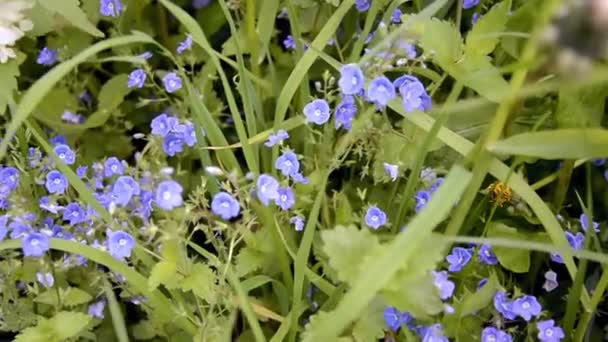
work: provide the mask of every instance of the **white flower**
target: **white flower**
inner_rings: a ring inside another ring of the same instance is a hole
[[[16,52],[9,46],[12,46],[25,35],[25,32],[31,30],[33,27],[33,23],[27,19],[25,11],[32,7],[32,3],[28,0],[0,0],[0,63],[6,63],[8,59],[16,57]]]
[[[15,52],[12,48],[0,45],[0,64],[5,63],[11,58],[15,58],[16,57],[16,53]]]

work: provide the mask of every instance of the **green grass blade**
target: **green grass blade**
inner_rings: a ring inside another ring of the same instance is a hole
[[[137,43],[153,43],[149,37],[145,35],[137,33],[117,38],[112,38],[99,42],[83,51],[76,56],[56,66],[43,76],[30,87],[21,99],[16,111],[7,128],[5,136],[0,145],[0,162],[5,157],[10,139],[30,115],[51,89],[62,79],[78,65],[101,51],[119,46]]]
[[[119,342],[129,342],[128,334],[123,315],[121,309],[112,288],[110,282],[106,279],[103,280],[104,286],[104,292],[106,297],[108,301],[108,305],[111,315],[112,321],[117,338]]]
[[[256,63],[261,64],[264,59],[267,50],[274,31],[276,16],[277,12],[279,8],[279,0],[263,0],[258,18],[257,30],[261,46],[260,50],[261,52]]]
[[[384,249],[383,253],[379,254],[373,259],[369,259],[368,265],[362,265],[366,271],[361,273],[356,280],[352,282],[352,287],[344,296],[333,311],[328,312],[328,316],[316,323],[315,329],[311,330],[305,341],[333,341],[351,322],[355,320],[374,298],[378,292],[388,284],[394,275],[403,265],[407,264],[409,259],[415,257],[412,253],[416,248],[411,248],[431,235],[433,229],[447,217],[453,206],[467,187],[471,177],[471,173],[460,166],[455,165],[446,177],[445,181],[423,210],[415,216],[404,232],[396,236],[394,240]]]

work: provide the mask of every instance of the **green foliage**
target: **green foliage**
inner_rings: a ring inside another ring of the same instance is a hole
[[[91,319],[91,317],[85,314],[77,312],[62,311],[58,313],[50,319],[41,318],[36,326],[23,330],[15,339],[16,342],[58,342],[78,336],[79,333],[83,331]]]
[[[62,305],[69,307],[77,306],[91,301],[92,297],[90,294],[78,288],[68,286],[68,287],[56,289],[49,289],[37,296],[34,300],[35,302],[49,305],[53,306],[57,306]]]
[[[85,13],[80,7],[80,0],[71,0],[51,1],[39,0],[36,2],[46,8],[49,12],[54,13],[60,16],[76,27],[96,37],[104,37],[104,33],[100,31],[90,22]]]
[[[510,5],[510,1],[503,1],[493,6],[472,28],[466,38],[465,49],[465,53],[470,55],[472,54],[487,55],[493,52],[500,39],[500,34],[505,30],[505,26],[509,17]]]

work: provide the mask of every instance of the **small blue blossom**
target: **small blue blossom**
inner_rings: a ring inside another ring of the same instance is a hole
[[[294,193],[292,189],[288,187],[282,187],[277,190],[278,194],[278,195],[275,201],[278,206],[283,210],[286,211],[293,207],[295,203],[295,197]]]
[[[293,36],[292,35],[288,35],[283,41],[283,45],[286,49],[295,50],[296,48],[296,44]]]
[[[291,176],[294,182],[302,184],[309,184],[309,179],[306,177],[301,173],[297,173]]]
[[[554,320],[545,320],[537,322],[536,326],[539,332],[537,336],[541,342],[558,342],[562,340],[565,336],[563,329],[559,327],[555,326]]]
[[[108,246],[108,251],[114,258],[118,259],[122,259],[130,257],[132,251],[135,246],[135,239],[128,233],[124,231],[118,230],[120,231],[108,232],[108,238],[107,242]]]
[[[385,213],[380,209],[376,206],[368,207],[365,217],[365,222],[370,228],[377,229],[385,225],[387,221],[387,217]]]
[[[54,278],[52,273],[48,272],[44,273],[38,272],[36,274],[36,278],[38,282],[42,285],[47,288],[49,288],[53,287],[54,283]]]
[[[352,123],[357,112],[357,107],[354,98],[351,96],[345,96],[342,101],[336,106],[335,113],[335,128],[339,130],[342,126],[345,130],[350,131],[352,128]]]
[[[40,233],[32,232],[25,236],[22,240],[22,248],[24,256],[39,257],[43,256],[45,252],[49,250],[49,239],[47,235]]]
[[[192,45],[193,41],[192,35],[190,34],[188,34],[185,39],[184,41],[180,42],[176,50],[177,54],[181,54],[185,51],[190,49]]]
[[[585,240],[585,236],[580,232],[578,232],[574,234],[566,230],[565,235],[565,236],[569,244],[573,249],[578,250],[582,249],[584,245]],[[555,262],[559,263],[564,264],[563,258],[559,254],[555,253],[551,253],[551,259]]]
[[[146,51],[137,56],[136,57],[146,60],[147,60],[153,57],[153,56],[152,52],[148,51]]]
[[[363,12],[367,11],[370,7],[370,1],[368,0],[356,0],[355,2],[355,6],[358,12]]]
[[[487,279],[489,278],[483,278],[477,283],[476,288],[478,290],[480,289],[487,284],[489,280]]]
[[[592,164],[595,166],[602,166],[606,163],[606,159],[604,158],[600,158],[602,159],[596,159],[592,161]]]
[[[291,176],[295,174],[299,173],[300,164],[298,160],[297,155],[291,151],[287,151],[277,158],[275,162],[275,168],[281,171],[284,176]]]
[[[476,12],[472,15],[471,20],[471,25],[475,25],[480,18],[480,17],[479,13]]]
[[[417,53],[416,46],[404,40],[400,40],[398,44],[399,49],[400,49],[404,52],[408,59],[414,59],[416,58],[418,54]]]
[[[456,247],[452,249],[452,252],[446,257],[446,261],[451,265],[447,268],[451,272],[459,272],[468,264],[472,257],[472,253],[470,249],[465,248],[461,247]]]
[[[479,0],[464,0],[462,5],[463,9],[469,9],[475,6],[479,3]]]
[[[307,122],[312,122],[316,124],[321,125],[325,123],[329,120],[330,116],[330,109],[328,104],[326,100],[320,99],[315,99],[304,107],[303,111],[307,119]]]
[[[411,322],[413,318],[410,314],[406,312],[402,312],[394,307],[386,307],[383,313],[385,323],[388,328],[396,333],[402,325],[407,324]]]
[[[542,310],[542,308],[535,297],[530,295],[525,295],[522,297],[518,298],[513,301],[512,311],[523,318],[528,322],[534,316],[539,316]]]
[[[66,190],[68,186],[68,182],[64,175],[60,172],[56,170],[52,170],[47,174],[45,186],[49,193],[53,194],[55,193],[59,194],[63,194]]]
[[[123,11],[123,6],[120,1],[121,0],[100,0],[100,14],[104,16],[116,17],[119,16],[121,11]]]
[[[383,76],[379,76],[372,80],[368,86],[367,95],[367,99],[381,109],[382,109],[392,100],[396,97],[396,93],[395,88],[393,84],[387,77]]]
[[[263,144],[267,147],[272,147],[276,145],[289,138],[289,134],[285,130],[281,129],[274,134],[270,134],[267,141]]]
[[[62,162],[69,165],[74,164],[76,159],[76,155],[75,154],[68,145],[62,144],[57,144],[59,145],[55,145],[54,150],[55,153]]]
[[[279,194],[278,195],[279,184],[277,180],[273,177],[269,175],[263,174],[258,177],[257,184],[257,197],[265,206],[269,205],[271,200],[276,200]]]
[[[29,164],[32,168],[36,167],[41,164],[40,163],[42,158],[42,154],[40,150],[39,149],[34,147],[30,147],[28,150],[28,158]]]
[[[431,193],[427,191],[423,190],[421,190],[416,193],[415,197],[416,203],[415,211],[418,212],[422,210],[426,205],[427,204],[431,197]]]
[[[57,59],[57,50],[55,49],[49,49],[48,47],[44,47],[40,52],[37,59],[36,63],[41,65],[50,66],[56,63]]]
[[[87,177],[88,167],[89,166],[83,165],[77,167],[76,172],[77,176],[82,179],[83,178]]]
[[[422,342],[449,342],[448,338],[443,335],[443,330],[441,324],[437,323],[437,324],[432,325],[424,329],[424,333],[422,336]]]
[[[165,89],[168,93],[172,93],[182,88],[182,81],[180,77],[174,72],[170,72],[165,75],[162,80]]]
[[[290,223],[293,224],[296,231],[302,231],[304,228],[305,224],[305,220],[303,217],[299,216],[294,216],[290,218]]]
[[[580,217],[579,220],[583,230],[587,231],[588,227],[588,219],[587,215],[583,213]],[[599,232],[599,223],[592,221],[592,224],[595,232]]]
[[[144,85],[147,78],[146,72],[143,69],[139,68],[131,72],[128,77],[127,87],[130,88],[142,88]]]
[[[56,214],[59,212],[57,211],[64,208],[60,206],[58,206],[56,202],[51,202],[51,200],[49,196],[44,196],[40,198],[39,203],[39,207],[51,213]]]
[[[553,271],[549,270],[544,274],[545,280],[544,284],[543,285],[543,289],[548,292],[550,292],[557,288],[559,284],[557,280],[557,274]]]
[[[215,194],[212,200],[211,205],[212,212],[216,215],[226,220],[229,220],[238,216],[240,211],[240,204],[232,195],[227,192],[222,191]]]
[[[418,110],[423,111],[431,109],[431,99],[423,85],[414,75],[403,75],[394,81],[394,87],[398,89],[401,96],[404,110],[408,113]]]
[[[383,164],[385,172],[393,182],[397,179],[399,173],[399,169],[398,165],[387,163],[385,163]]]
[[[8,166],[10,167],[5,167],[0,170],[0,184],[1,184],[11,191],[16,189],[19,184],[19,170],[14,167]]]
[[[449,299],[453,295],[455,288],[455,284],[448,279],[448,273],[445,271],[441,271],[439,272],[433,271],[434,279],[434,284],[440,292],[440,298],[443,300]]]
[[[21,218],[17,218],[12,222],[10,223],[8,227],[11,231],[10,236],[13,239],[18,239],[23,237],[32,232],[32,227],[27,224],[20,219]]]
[[[185,130],[182,135],[183,139],[187,146],[192,147],[197,143],[197,136],[194,124],[188,121],[187,121],[184,126],[185,126]],[[201,127],[201,136],[205,137],[205,132]]]
[[[183,201],[182,196],[183,189],[180,184],[172,180],[167,180],[160,183],[156,189],[155,200],[157,206],[165,210],[172,210],[182,205]]]
[[[140,186],[131,176],[121,176],[113,183],[111,194],[112,202],[119,206],[126,206],[134,195],[139,195],[141,191]]]
[[[74,113],[68,110],[66,110],[62,113],[61,118],[64,122],[74,124],[81,124],[85,121],[85,117],[83,115],[76,113]]]
[[[488,265],[494,265],[498,264],[498,260],[496,256],[489,245],[487,244],[483,244],[480,248],[478,254],[479,259],[484,263]]]
[[[513,302],[508,300],[506,293],[503,291],[497,291],[494,296],[493,301],[495,309],[500,313],[507,319],[511,320],[516,319],[517,313],[513,311]]]
[[[162,145],[165,153],[169,156],[174,156],[179,153],[183,151],[183,146],[185,142],[181,134],[173,133],[169,133],[165,138]]]
[[[123,165],[119,159],[115,157],[109,157],[104,164],[104,176],[107,178],[111,177],[114,175],[122,175],[124,172],[124,167]]]
[[[177,119],[173,117],[169,117],[166,113],[161,113],[156,117],[152,120],[151,125],[152,130],[151,133],[158,136],[165,137],[177,124]]]
[[[340,78],[338,84],[342,93],[346,95],[355,95],[361,92],[363,89],[365,81],[365,78],[361,69],[356,63],[352,63],[344,65],[340,68]]]
[[[483,329],[481,338],[481,342],[512,342],[512,338],[511,335],[506,332],[503,331],[493,327],[487,327]]]
[[[437,191],[438,189],[444,181],[444,178],[442,177],[438,177],[433,184],[429,187],[429,192],[430,190],[431,194]]]
[[[7,226],[8,220],[8,215],[1,215],[0,218],[0,241],[2,241],[5,239],[8,232]]]
[[[397,24],[401,23],[401,18],[403,14],[400,8],[396,8],[393,13],[391,17],[391,22],[395,24]]]
[[[88,315],[94,318],[103,319],[104,317],[104,311],[106,303],[104,299],[94,303],[88,306]]]
[[[73,202],[66,205],[63,214],[63,221],[69,221],[69,224],[72,226],[86,221],[88,217],[87,217],[86,213],[80,204],[76,203],[77,202]]]
[[[50,139],[51,144],[53,145],[62,144],[66,144],[67,146],[67,141],[64,135],[58,135]]]

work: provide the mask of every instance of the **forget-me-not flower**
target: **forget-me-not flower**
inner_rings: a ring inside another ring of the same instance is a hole
[[[589,221],[587,215],[583,213],[582,215],[581,213],[579,220],[583,230],[587,231],[587,230],[589,227]],[[595,232],[599,232],[599,223],[594,221],[591,221],[593,227]]]
[[[166,113],[162,113],[157,116],[151,121],[152,134],[164,137],[178,124],[178,120],[174,117],[169,117]]]
[[[580,232],[578,232],[574,234],[568,231],[564,232],[566,239],[571,247],[576,250],[579,250],[583,248],[585,240],[585,236]],[[551,253],[550,257],[552,261],[559,263],[564,264],[564,261],[562,257],[557,253]]]
[[[539,332],[537,336],[541,342],[558,342],[562,340],[565,336],[563,329],[555,325],[554,320],[545,320],[537,322],[536,326]]]
[[[268,140],[263,144],[267,147],[272,147],[276,145],[289,138],[289,135],[286,130],[280,129],[275,133],[269,135]]]
[[[121,11],[123,11],[123,6],[120,0],[100,0],[100,14],[104,16],[116,17],[119,16]]]
[[[53,287],[54,283],[54,278],[52,273],[48,272],[43,273],[39,272],[36,273],[36,278],[38,282],[42,285],[47,288],[49,288]]]
[[[22,240],[22,249],[24,256],[41,257],[50,248],[49,244],[49,240],[48,236],[42,233],[32,232],[25,236]]]
[[[406,312],[402,312],[396,308],[388,306],[384,310],[383,315],[386,326],[391,330],[395,332],[399,330],[402,325],[407,324],[411,322],[413,318],[410,314]]]
[[[284,176],[291,176],[299,172],[300,164],[297,157],[295,153],[291,151],[287,151],[277,158],[275,162],[275,168],[281,171]]]
[[[463,9],[469,9],[475,6],[479,3],[479,0],[464,0],[462,5]]]
[[[370,228],[377,229],[385,225],[387,221],[387,217],[385,213],[380,209],[376,206],[372,206],[367,209],[365,217],[365,222]]]
[[[104,164],[104,176],[107,178],[111,177],[114,175],[122,175],[124,172],[124,167],[122,163],[118,158],[114,157],[109,157]]]
[[[504,331],[498,329],[494,327],[487,327],[483,329],[481,338],[481,342],[512,342],[512,338],[511,335]]]
[[[174,72],[170,72],[165,75],[162,80],[165,89],[168,93],[172,93],[182,88],[182,81],[180,77]]]
[[[418,110],[422,111],[431,109],[431,100],[423,84],[415,76],[409,75],[404,75],[394,80],[394,86],[398,89],[401,96],[404,110],[409,113]]]
[[[185,51],[190,49],[192,45],[193,41],[192,35],[188,33],[184,41],[180,42],[176,50],[177,54],[181,54]]]
[[[118,259],[122,259],[130,257],[132,250],[135,246],[135,239],[128,233],[124,231],[118,230],[120,231],[109,232],[108,241],[107,239],[108,247],[108,251],[114,258]]]
[[[393,84],[387,77],[383,76],[379,76],[372,80],[369,85],[367,92],[367,99],[381,109],[382,109],[392,100],[396,97],[396,93],[395,88]]]
[[[287,49],[295,50],[296,48],[296,44],[293,36],[292,35],[288,35],[283,41],[283,46]]]
[[[322,99],[315,99],[306,105],[303,110],[308,122],[312,122],[316,124],[321,125],[325,123],[329,120],[330,116],[330,109],[328,104],[326,100]]]
[[[483,244],[480,248],[478,254],[479,259],[484,263],[488,265],[494,265],[498,264],[498,260],[496,256],[489,245],[487,244]]]
[[[355,6],[358,12],[363,12],[367,11],[370,7],[370,0],[356,0],[355,2]]]
[[[75,202],[67,204],[64,210],[63,215],[63,220],[68,221],[71,226],[87,221],[87,215],[81,205]]]
[[[449,298],[453,295],[455,288],[455,284],[448,279],[448,273],[445,271],[438,271],[440,272],[433,271],[434,280],[434,284],[440,292],[440,297],[443,301]]]
[[[446,261],[451,265],[447,268],[451,272],[459,272],[468,264],[472,257],[472,253],[470,249],[465,248],[461,247],[454,247],[451,253],[446,257]]]
[[[40,52],[36,61],[36,63],[41,65],[50,66],[56,63],[57,59],[57,50],[55,49],[49,49],[48,47],[44,47]]]
[[[351,96],[345,96],[341,102],[336,106],[335,113],[335,128],[338,129],[342,127],[348,131],[352,128],[352,123],[357,111],[357,107],[354,98]]]
[[[167,180],[162,182],[157,186],[155,196],[155,201],[157,206],[165,210],[172,210],[182,205],[183,201],[182,196],[183,189],[181,185],[175,181],[171,180]]]
[[[554,271],[550,270],[544,274],[545,280],[544,285],[543,283],[543,288],[545,291],[550,292],[557,288],[559,284],[557,280],[557,275]]]
[[[238,216],[240,211],[240,204],[232,195],[224,191],[222,191],[215,194],[212,200],[211,205],[212,212],[217,215],[226,220],[229,220]]]
[[[88,306],[88,315],[95,318],[102,319],[104,318],[104,311],[106,303],[104,299],[94,303]]]
[[[512,307],[512,311],[523,318],[527,321],[529,321],[535,316],[539,316],[542,310],[542,308],[535,297],[530,295],[525,295],[521,297],[514,300]]]
[[[512,320],[516,318],[517,314],[513,310],[513,302],[507,299],[507,294],[503,291],[499,291],[494,294],[493,302],[495,309],[500,313],[507,319]]]
[[[399,169],[398,165],[387,163],[385,163],[383,164],[385,172],[393,182],[394,181],[397,179],[399,173]]]
[[[285,211],[290,209],[295,203],[295,197],[294,193],[292,189],[288,187],[282,187],[277,190],[278,194],[278,195],[275,201],[277,205],[278,206],[283,210]]]
[[[56,170],[53,170],[48,173],[46,177],[46,181],[45,185],[49,193],[54,194],[52,193],[63,194],[68,186],[68,182],[64,175],[60,172]]]
[[[273,177],[267,174],[263,174],[258,177],[257,184],[257,197],[265,206],[269,205],[271,200],[273,201],[277,199],[278,195],[279,184],[277,180]]]
[[[344,65],[340,69],[340,78],[338,82],[339,87],[342,93],[346,95],[355,95],[361,92],[363,88],[365,82],[365,78],[361,69],[357,64],[353,63]]]
[[[294,216],[290,218],[290,223],[293,224],[296,231],[302,231],[304,228],[305,223],[305,219],[303,217],[299,216]]]
[[[76,157],[75,153],[74,153],[68,145],[63,144],[59,144],[54,147],[54,151],[61,161],[69,165],[74,164]]]
[[[144,70],[140,68],[138,68],[131,72],[128,77],[127,87],[130,88],[142,88],[147,78],[147,76]]]

